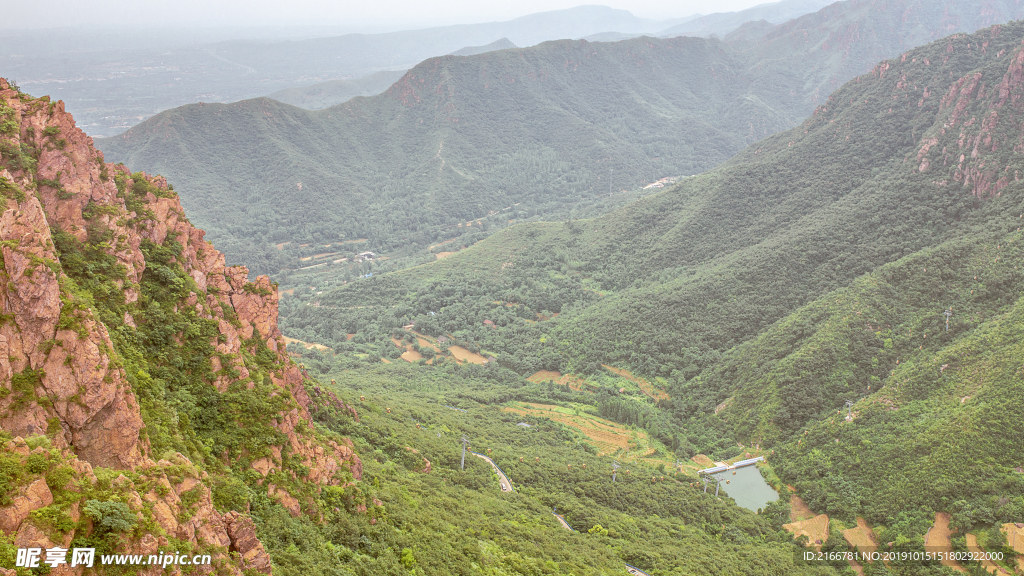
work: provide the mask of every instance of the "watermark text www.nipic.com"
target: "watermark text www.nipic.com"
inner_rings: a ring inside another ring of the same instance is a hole
[[[36,568],[45,565],[55,568],[61,565],[91,567],[95,565],[113,565],[162,566],[211,565],[211,556],[161,552],[157,554],[144,555],[102,554],[97,557],[94,548],[78,548],[68,549],[55,547],[46,549],[38,548],[18,548],[16,558],[16,567]]]

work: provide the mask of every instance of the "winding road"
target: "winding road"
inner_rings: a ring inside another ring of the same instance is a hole
[[[633,576],[650,576],[649,574],[640,569],[628,564],[625,564],[626,571]],[[563,515],[558,514],[553,512],[553,514],[562,526],[567,529],[575,532],[575,530],[568,524]]]
[[[507,477],[494,462],[491,458],[476,452],[471,453],[481,458],[490,464],[498,476],[501,489],[502,492],[512,492],[513,490],[512,486]]]

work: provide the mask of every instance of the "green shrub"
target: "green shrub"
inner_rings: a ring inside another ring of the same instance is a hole
[[[241,511],[246,511],[253,492],[240,480],[232,476],[228,476],[221,478],[216,478],[212,484],[212,501],[217,510],[221,512],[225,512],[230,510]]]
[[[39,474],[47,470],[50,464],[49,455],[44,453],[39,453],[35,454],[31,454],[28,458],[26,466],[26,470],[30,473],[35,474]]]
[[[84,508],[84,513],[93,520],[98,532],[126,532],[132,529],[138,520],[131,512],[127,504],[120,502],[103,502],[96,500],[88,500]]]
[[[67,485],[75,476],[75,472],[71,467],[65,466],[61,466],[46,474],[46,483],[52,493],[56,494],[64,490]]]

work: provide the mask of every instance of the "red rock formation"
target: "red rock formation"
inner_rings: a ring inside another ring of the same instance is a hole
[[[193,542],[198,548],[197,553],[209,554],[215,558],[224,557],[228,551],[238,552],[241,557],[238,565],[226,563],[220,572],[240,576],[246,568],[269,574],[271,563],[269,556],[255,535],[255,528],[250,518],[233,511],[221,515],[214,509],[209,488],[204,483],[205,473],[198,471],[184,456],[177,454],[172,461],[149,462],[136,468],[137,480],[133,481],[122,475],[111,482],[110,490],[136,514],[148,512],[159,528],[136,539],[122,541],[124,553],[150,555],[174,550],[169,538]],[[38,478],[21,487],[10,505],[0,509],[0,531],[15,536],[15,546],[49,548],[57,545],[67,548],[77,533],[75,528],[64,533],[45,524],[37,525],[30,515],[31,511],[49,505],[54,499],[44,479]],[[97,479],[90,465],[68,451],[63,454],[63,464],[73,468],[79,473],[69,489],[79,492],[78,483],[97,484]],[[7,451],[27,458],[30,453],[27,444],[19,437],[4,446]],[[65,566],[55,573],[81,575],[83,570]],[[70,510],[71,520],[77,522],[81,516],[76,503]],[[161,567],[143,574],[161,574],[168,573]],[[144,494],[139,486],[152,486]],[[187,503],[183,498],[187,492],[190,497]],[[45,453],[41,447],[33,453]]]
[[[135,182],[126,167],[107,164],[60,102],[24,97],[0,78],[0,111],[20,127],[0,136],[0,284],[0,428],[22,438],[46,434],[55,448],[62,450],[80,477],[95,479],[91,466],[134,470],[163,487],[141,495],[129,484],[121,487],[136,510],[145,505],[164,534],[131,545],[141,553],[172,537],[242,554],[242,567],[269,573],[270,563],[249,519],[234,513],[221,516],[212,506],[209,488],[187,458],[178,454],[177,465],[195,472],[172,482],[164,471],[170,462],[153,463],[138,402],[106,326],[63,269],[52,238],[57,229],[112,256],[123,275],[115,284],[128,306],[140,300],[140,283],[148,262],[142,248],[147,241],[161,246],[171,237],[182,248],[173,258],[196,284],[175,306],[192,308],[201,319],[217,320],[219,335],[210,342],[218,353],[210,359],[215,377],[210,384],[222,393],[238,381],[252,388],[251,371],[259,368],[245,364],[265,346],[276,359],[268,377],[287,406],[272,423],[287,440],[252,465],[263,474],[282,467],[282,453],[309,469],[308,476],[296,479],[317,485],[334,484],[361,478],[361,464],[350,445],[319,441],[313,436],[305,376],[288,358],[277,322],[279,297],[275,286],[265,275],[249,283],[247,268],[226,266],[224,258],[185,217],[178,199],[161,177],[142,176],[146,181]],[[24,487],[9,507],[0,510],[0,531],[34,542],[45,537],[27,519],[31,511],[52,503],[46,483],[42,479]],[[24,145],[39,152],[35,167],[10,160]],[[297,499],[279,486],[269,492],[296,514],[300,510]],[[182,511],[180,495],[191,490],[200,491],[195,511]],[[27,457],[27,444],[19,439],[4,450]],[[136,327],[130,312],[124,312],[124,326]],[[326,399],[347,409],[332,393]]]

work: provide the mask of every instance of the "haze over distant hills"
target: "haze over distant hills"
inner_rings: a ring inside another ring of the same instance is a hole
[[[0,38],[0,70],[19,82],[25,89],[63,99],[83,129],[93,136],[111,136],[163,110],[194,102],[228,102],[270,94],[280,90],[335,80],[354,80],[382,70],[404,70],[427,58],[447,54],[468,46],[484,46],[505,37],[518,46],[528,46],[549,40],[584,37],[603,32],[654,34],[688,19],[649,20],[603,6],[582,6],[574,8],[533,14],[506,21],[381,33],[326,34],[324,30],[313,30],[319,37],[281,38],[285,32],[295,36],[302,31],[244,30],[232,38],[231,31],[141,31],[133,29],[102,32],[67,30],[6,31]],[[786,6],[798,0],[785,0],[777,5]]]
[[[284,103],[312,110],[321,109],[342,103],[356,96],[372,96],[383,92],[406,73],[406,69],[395,71],[380,71],[366,76],[353,79],[335,80],[301,87],[291,88],[272,93],[269,97]],[[514,44],[505,37],[484,46],[468,46],[450,53],[456,56],[470,56],[496,50],[516,48]]]
[[[288,241],[325,243],[341,239],[367,238],[374,250],[423,247],[454,236],[458,223],[488,219],[492,226],[539,214],[549,218],[570,218],[575,207],[617,190],[635,188],[664,176],[695,174],[713,167],[756,140],[797,123],[841,83],[908,46],[926,42],[945,28],[972,29],[1022,16],[1024,9],[1009,2],[983,7],[930,0],[865,0],[839,3],[753,36],[746,27],[725,41],[699,38],[638,38],[617,43],[557,42],[472,56],[434,58],[421,63],[384,94],[313,113],[264,99],[228,105],[193,105],[163,113],[120,136],[98,141],[108,158],[162,173],[180,184],[191,218],[206,228],[231,261],[244,262],[260,271],[274,272],[284,264],[274,244]]]

